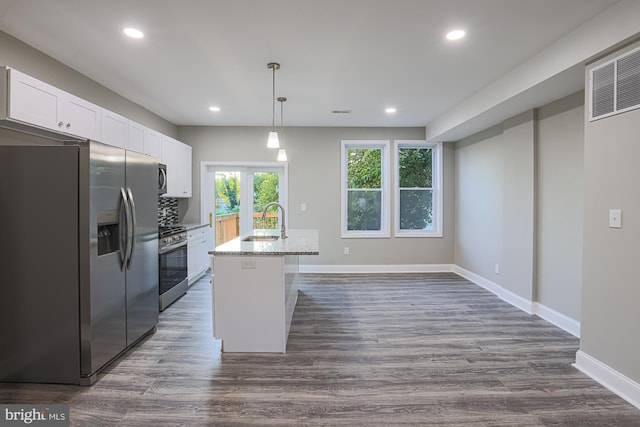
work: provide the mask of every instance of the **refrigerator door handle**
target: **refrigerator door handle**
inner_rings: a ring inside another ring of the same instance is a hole
[[[120,194],[122,203],[122,207],[124,210],[124,221],[121,221],[120,232],[120,267],[121,271],[124,271],[125,266],[127,258],[127,254],[129,249],[129,224],[130,210],[129,205],[126,194],[124,188],[120,188]],[[124,240],[122,237],[124,232]]]
[[[135,238],[137,230],[136,215],[136,211],[134,198],[131,189],[127,187],[127,193],[130,206],[131,216],[131,220],[130,227],[128,227],[129,241],[129,253],[127,257],[127,269],[130,269],[133,257],[135,246]]]

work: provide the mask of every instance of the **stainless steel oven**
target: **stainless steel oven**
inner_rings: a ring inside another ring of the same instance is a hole
[[[162,311],[175,301],[186,293],[188,285],[187,272],[187,233],[185,227],[177,226],[159,227],[159,303],[160,311]]]

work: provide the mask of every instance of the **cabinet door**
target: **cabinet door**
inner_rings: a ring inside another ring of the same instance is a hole
[[[181,197],[192,197],[192,147],[186,144],[180,143],[180,148],[181,162],[183,166],[183,172],[181,175],[181,181],[180,185],[181,193]]]
[[[181,169],[182,169],[180,161],[177,156],[179,155],[178,142],[167,136],[162,136],[162,143],[161,162],[167,166],[167,191],[164,197],[181,197],[179,193],[179,176],[182,172]]]
[[[100,135],[100,129],[102,108],[96,105],[75,96],[65,93],[65,96],[61,98],[62,104],[61,108],[63,125],[63,132],[79,136],[85,138],[95,140],[99,139]]]
[[[61,120],[62,115],[59,109],[60,102],[59,101],[60,97],[64,95],[63,91],[56,88],[11,68],[9,76],[9,109],[8,116],[16,120],[32,124],[56,131],[61,131],[64,124]]]
[[[128,122],[127,149],[133,151],[144,154],[146,154],[144,151],[144,137],[145,127],[133,121],[129,120]]]
[[[161,134],[148,128],[144,128],[144,154],[146,154],[155,157],[160,161],[161,159]]]
[[[166,197],[173,197],[180,198],[191,197],[192,193],[192,183],[191,179],[192,165],[192,148],[189,146],[167,136],[162,136],[162,148],[161,163],[167,164],[167,190]]]
[[[122,148],[126,148],[128,125],[128,119],[108,110],[103,110],[102,117],[102,128],[100,141],[106,144]]]

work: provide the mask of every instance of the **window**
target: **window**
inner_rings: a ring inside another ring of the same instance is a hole
[[[389,154],[389,141],[354,141],[342,140],[341,167],[342,205],[342,237],[389,237],[389,196],[388,192],[389,174],[388,160]]]
[[[442,210],[441,171],[442,143],[428,143],[421,141],[395,141],[395,237],[442,237]]]

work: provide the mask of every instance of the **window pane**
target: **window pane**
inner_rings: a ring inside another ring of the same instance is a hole
[[[349,191],[347,197],[348,208],[347,209],[347,230],[381,230],[381,201],[382,193],[379,191]]]
[[[432,150],[429,148],[398,148],[399,174],[399,187],[404,188],[432,188]]]
[[[216,185],[216,214],[218,215],[236,213],[240,211],[240,172],[217,172],[215,175]]]
[[[381,188],[382,177],[381,156],[382,150],[375,148],[347,148],[347,188],[359,189],[370,188]]]
[[[433,195],[431,190],[400,190],[400,230],[427,230],[433,228],[433,216],[432,201]]]
[[[262,212],[265,206],[269,203],[279,201],[279,176],[278,172],[255,172],[253,176],[253,181],[254,185],[253,192],[253,229],[277,229],[280,210],[275,205],[269,208],[264,221],[262,221]]]
[[[241,187],[240,172],[215,172],[216,205],[216,246],[238,237],[240,233],[240,189]]]

